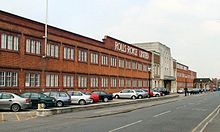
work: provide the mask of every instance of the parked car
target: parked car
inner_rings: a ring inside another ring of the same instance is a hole
[[[91,93],[99,95],[99,100],[103,101],[104,102],[108,102],[109,100],[113,100],[113,95],[111,94],[109,94],[104,91],[98,90],[96,90]]]
[[[182,94],[185,92],[184,89],[179,89],[178,88],[177,93]]]
[[[149,96],[152,97],[154,96],[154,94],[152,90],[150,90],[150,94],[149,95],[148,89],[141,89],[148,93],[148,98]]]
[[[38,104],[41,104],[41,107],[44,109],[48,107],[52,107],[55,106],[56,100],[56,99],[52,97],[50,97],[40,92],[26,92],[20,95],[25,98],[29,98],[31,100],[32,104],[32,108],[37,108]]]
[[[153,96],[156,97],[162,96],[162,93],[158,92],[158,91],[154,89],[152,90],[153,92]]]
[[[0,109],[8,109],[14,112],[17,112],[21,110],[21,109],[25,109],[30,107],[31,106],[31,102],[30,99],[26,98],[24,98],[16,94],[7,92],[0,92]]]
[[[193,88],[190,93],[193,94],[197,94],[201,93],[202,90],[199,88]]]
[[[113,93],[113,97],[116,98],[127,98],[136,99],[138,97],[138,93],[133,89],[123,89],[125,90],[121,90],[121,91],[117,93]]]
[[[69,94],[65,92],[57,91],[51,91],[49,92],[45,92],[44,94],[50,97],[52,97],[56,99],[56,106],[61,107],[67,105],[69,105],[71,102],[71,98]]]
[[[82,92],[87,95],[88,95],[92,96],[90,97],[93,101],[93,103],[99,102],[99,95],[92,93],[88,91],[83,90]]]
[[[148,97],[148,92],[141,89],[135,89],[135,90],[137,93],[138,94],[137,98],[139,98],[139,99]]]
[[[84,105],[89,103],[93,103],[93,100],[92,100],[90,95],[87,95],[80,91],[69,91],[68,93],[71,97],[71,103],[76,104]]]
[[[163,94],[164,95],[169,95],[170,93],[166,88],[162,87],[160,87],[152,89],[155,90]]]

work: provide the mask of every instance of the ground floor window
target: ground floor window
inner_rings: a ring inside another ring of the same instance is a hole
[[[106,77],[102,77],[101,80],[101,87],[103,88],[104,87],[108,87],[108,78]]]
[[[64,75],[63,78],[63,86],[66,87],[74,87],[74,75]]]
[[[58,80],[59,82],[58,75],[56,74],[47,74],[46,77],[46,87],[58,87]]]
[[[17,72],[7,71],[0,71],[0,87],[17,87],[18,85],[18,73]]]
[[[87,77],[85,76],[78,76],[78,87],[81,88],[86,88],[87,86]]]
[[[26,73],[25,76],[25,87],[39,87],[40,85],[40,74],[36,73]]]
[[[91,77],[90,80],[90,84],[91,88],[97,88],[98,86],[98,77]]]

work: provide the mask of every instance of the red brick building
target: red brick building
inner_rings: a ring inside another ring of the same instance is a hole
[[[45,41],[43,37],[45,31],[44,24],[31,20],[1,11],[0,12],[0,91],[9,91],[13,92],[34,91],[61,90],[84,89],[103,89],[109,92],[117,91],[123,88],[139,88],[148,87],[148,68],[151,64],[151,53],[122,41],[107,36],[101,41],[96,40],[57,28],[56,27],[48,26],[48,42],[45,47]]]
[[[177,62],[176,66],[177,70],[177,90],[186,88],[190,88],[189,89],[194,87],[193,80],[194,82],[194,80],[197,76],[196,72],[189,70],[188,66],[182,64]]]

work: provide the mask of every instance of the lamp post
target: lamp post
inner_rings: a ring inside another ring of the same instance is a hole
[[[185,76],[185,96],[187,96],[187,90],[188,92],[187,87],[187,76]]]
[[[148,71],[149,77],[148,78],[149,82],[149,86],[148,91],[149,97],[150,99],[150,94],[151,82],[151,67],[148,67]]]

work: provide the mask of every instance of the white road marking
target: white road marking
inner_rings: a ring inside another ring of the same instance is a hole
[[[176,107],[176,109],[180,109],[186,107],[186,105],[182,106]]]
[[[107,132],[112,132],[117,131],[124,128],[134,125],[143,121],[144,120],[140,120],[135,122],[134,122],[120,127],[109,131]]]
[[[197,108],[192,108],[192,110],[199,111],[207,111],[207,109]]]
[[[152,116],[154,117],[157,117],[171,112],[172,111],[167,111],[162,113]]]

